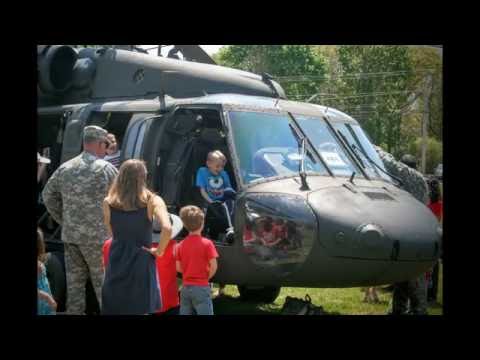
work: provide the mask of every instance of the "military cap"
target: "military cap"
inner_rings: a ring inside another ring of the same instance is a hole
[[[101,128],[102,127],[91,125],[93,126],[87,126],[84,128],[84,132],[83,137],[84,142],[88,142],[105,140],[107,139],[106,137],[108,133],[105,129]]]

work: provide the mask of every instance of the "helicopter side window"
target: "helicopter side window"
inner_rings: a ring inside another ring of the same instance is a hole
[[[297,175],[301,158],[299,154],[299,144],[289,125],[291,120],[287,114],[277,114],[241,111],[230,111],[229,116],[233,133],[235,147],[240,164],[240,172],[243,180],[246,184],[262,179],[277,176]],[[306,170],[324,175],[328,175],[327,171],[321,163],[313,161],[308,155],[305,159]]]
[[[60,164],[62,148],[63,146],[63,138],[61,138],[63,128],[62,119],[62,114],[56,115],[42,115],[38,117],[38,129],[39,129],[37,137],[37,151],[46,156],[52,161],[47,167],[47,177],[49,177],[56,169]]]

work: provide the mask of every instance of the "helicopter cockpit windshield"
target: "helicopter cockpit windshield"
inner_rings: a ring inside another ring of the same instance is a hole
[[[270,177],[299,175],[299,167],[302,157],[300,153],[299,142],[294,131],[290,125],[293,120],[286,114],[279,114],[243,111],[230,111],[229,116],[233,132],[234,142],[240,165],[241,175],[245,184]],[[350,176],[352,172],[361,173],[347,156],[342,146],[331,132],[324,120],[317,118],[309,118],[294,114],[294,116],[311,142],[317,149],[331,172],[336,176]],[[317,160],[308,151],[305,160],[305,172],[328,176],[329,172],[323,163]]]

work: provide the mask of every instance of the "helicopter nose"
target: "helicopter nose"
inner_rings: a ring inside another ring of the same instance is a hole
[[[356,259],[385,260],[391,262],[407,262],[432,263],[439,255],[441,237],[439,223],[428,208],[404,191],[389,191],[384,188],[380,189],[357,189],[353,190],[343,187],[323,189],[310,194],[308,200],[318,219],[319,240],[330,256]]]

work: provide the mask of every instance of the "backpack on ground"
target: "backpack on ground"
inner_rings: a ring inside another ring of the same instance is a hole
[[[323,315],[326,313],[321,306],[316,306],[311,303],[311,299],[308,293],[303,301],[303,299],[287,296],[284,304],[281,311],[281,315]]]

